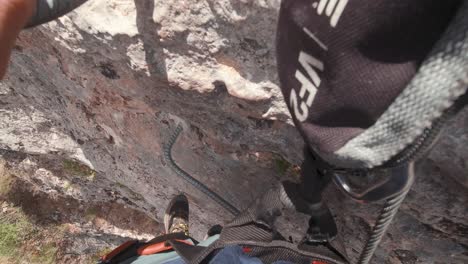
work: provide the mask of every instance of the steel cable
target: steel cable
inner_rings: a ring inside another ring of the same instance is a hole
[[[205,185],[196,179],[177,165],[174,160],[172,156],[172,149],[179,136],[183,130],[183,126],[179,125],[169,139],[169,141],[163,146],[164,152],[164,157],[166,161],[174,172],[197,189],[199,190],[232,214],[236,216],[241,212],[234,206],[219,195],[210,189]]]

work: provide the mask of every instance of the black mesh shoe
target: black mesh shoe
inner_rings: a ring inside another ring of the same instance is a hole
[[[184,232],[188,237],[189,233],[189,207],[188,200],[186,196],[181,194],[174,197],[169,204],[167,208],[164,216],[164,220],[165,230],[166,234]]]

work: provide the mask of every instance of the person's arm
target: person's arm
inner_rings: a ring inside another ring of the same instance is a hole
[[[22,30],[33,14],[36,6],[36,0],[0,0],[0,79],[2,79],[5,74],[8,64],[12,48],[13,48],[17,37],[20,31]]]

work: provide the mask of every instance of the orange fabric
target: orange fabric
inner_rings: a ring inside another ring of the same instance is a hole
[[[311,264],[328,264],[325,262],[314,260],[314,262],[313,260]]]
[[[252,252],[252,248],[246,247],[244,247],[242,248],[244,253],[248,253]]]
[[[133,241],[128,241],[118,247],[112,251],[101,258],[102,260],[106,261],[111,259],[121,252],[128,248],[137,242],[136,240],[131,240]]]
[[[142,256],[145,255],[150,255],[173,249],[172,248],[172,247],[169,243],[165,242],[161,242],[159,243],[148,245],[143,246],[139,248],[138,247],[137,253]],[[193,244],[184,240],[174,240],[176,241],[190,245],[194,245]]]

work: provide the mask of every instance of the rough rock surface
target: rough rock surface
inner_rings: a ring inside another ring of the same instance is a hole
[[[192,204],[192,232],[200,239],[210,225],[227,221],[232,217],[201,193],[177,177],[163,158],[163,146],[177,125],[181,124],[185,128],[174,148],[174,157],[178,164],[238,207],[245,207],[256,196],[280,179],[296,176],[292,165],[300,162],[302,141],[293,126],[279,90],[276,72],[274,40],[279,1],[253,0],[208,0],[192,1],[103,0],[89,2],[68,16],[35,29],[24,32],[17,43],[7,79],[0,83],[0,148],[7,150],[2,156],[9,165],[33,166],[23,170],[20,177],[45,193],[54,193],[60,197],[84,203],[92,201],[110,201],[132,207],[160,221],[166,204],[175,193],[186,192]],[[468,263],[468,172],[468,112],[464,111],[451,125],[429,157],[419,165],[418,180],[374,259],[374,263]],[[331,186],[327,193],[349,246],[348,254],[355,258],[378,210],[379,205],[363,206],[351,202]],[[303,221],[291,220],[290,228],[301,229]],[[87,166],[89,171],[84,179],[74,175]],[[73,169],[54,171],[52,164]],[[122,236],[150,235],[143,231]],[[41,161],[30,165],[28,156]]]

